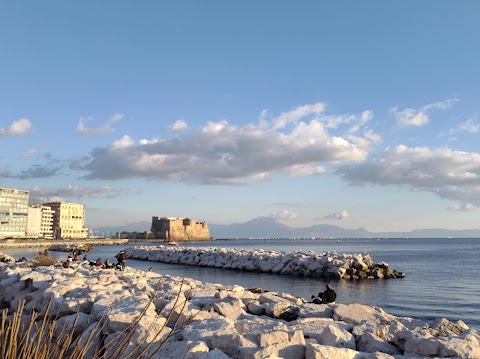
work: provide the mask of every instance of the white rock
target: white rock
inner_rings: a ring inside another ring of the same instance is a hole
[[[85,329],[80,337],[72,343],[69,349],[77,352],[83,350],[87,344],[89,344],[85,353],[85,358],[91,358],[95,357],[94,353],[99,353],[102,346],[101,325],[97,322],[93,322],[89,327]],[[91,332],[93,332],[90,340],[89,337]]]
[[[363,333],[359,338],[357,342],[357,350],[359,351],[372,353],[377,351],[392,355],[401,355],[402,351],[398,348],[382,340],[378,337],[371,333]]]
[[[285,325],[283,321],[275,320],[269,317],[263,316],[252,316],[245,319],[238,320],[234,323],[236,331],[240,334],[258,334],[271,331],[278,330],[287,330],[287,326]],[[295,330],[294,328],[291,330]]]
[[[331,307],[327,305],[323,304],[305,303],[300,306],[299,315],[299,317],[308,318],[308,317],[323,318],[332,318],[333,316],[333,311]]]
[[[73,328],[74,330],[74,339],[80,334],[85,331],[85,330],[89,324],[89,317],[86,313],[79,312],[78,314],[74,314],[61,317],[55,322],[54,337],[59,337],[63,333],[70,333]]]
[[[225,317],[234,321],[241,317],[241,316],[246,314],[245,310],[244,309],[229,303],[221,302],[220,303],[216,303],[212,306],[215,311]]]
[[[380,308],[372,307],[360,304],[338,304],[334,306],[334,312],[333,319],[338,320],[344,321],[348,323],[357,324],[363,320],[367,320],[380,324],[390,323],[389,322],[395,319],[395,317],[391,315],[386,313],[382,310]]]
[[[228,319],[223,317],[218,318],[213,319],[206,321],[194,321],[187,324],[181,330],[180,334],[183,340],[204,340],[210,346],[213,335],[233,334],[237,334],[234,326],[234,322]]]
[[[202,353],[195,359],[228,359],[232,358],[228,356],[220,350],[216,349],[214,349],[206,353]]]
[[[317,339],[320,344],[342,348],[356,349],[355,339],[352,334],[344,330],[341,330],[337,325],[328,324]]]
[[[254,335],[227,334],[223,335],[214,335],[211,342],[212,348],[218,349],[229,355],[237,356],[239,348],[245,347],[246,348],[258,348],[258,342]]]
[[[355,350],[344,348],[338,348],[330,346],[315,344],[306,344],[305,359],[365,359],[367,356]]]

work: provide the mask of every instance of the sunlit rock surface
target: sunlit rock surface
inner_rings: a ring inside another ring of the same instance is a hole
[[[56,317],[54,339],[64,330],[73,330],[73,343],[85,344],[90,333],[94,333],[87,357],[91,358],[95,350],[104,345],[107,357],[132,357],[212,359],[289,358],[294,359],[333,358],[378,359],[397,358],[480,358],[480,335],[461,321],[454,323],[444,318],[439,318],[430,324],[411,318],[393,316],[379,308],[356,304],[317,305],[285,293],[256,293],[235,285],[227,286],[203,283],[193,279],[168,276],[128,268],[123,272],[91,266],[86,262],[76,262],[70,269],[52,266],[32,268],[30,263],[0,262],[0,301],[11,317],[21,301],[25,300],[25,316],[30,310]],[[50,300],[51,310],[45,313]]]

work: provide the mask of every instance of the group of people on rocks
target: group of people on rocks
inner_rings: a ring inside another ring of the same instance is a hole
[[[126,254],[122,249],[116,256],[118,264],[114,264],[107,259],[104,264],[100,257],[95,261],[89,261],[90,266],[95,266],[107,269],[112,268],[121,270],[125,270],[125,266],[128,258]],[[67,260],[61,265],[65,268],[71,268],[72,262],[80,261],[80,255],[83,254],[81,249],[79,249],[75,246],[72,252],[68,253]],[[87,255],[83,255],[82,261],[87,261]],[[45,255],[48,255],[48,249],[45,249]]]
[[[107,259],[104,263],[100,257],[95,261],[89,261],[90,266],[95,266],[100,267],[106,269],[117,269],[124,272],[128,258],[125,252],[122,250],[115,256],[117,259],[117,264],[112,263]],[[62,264],[64,268],[70,268],[71,262],[75,261],[79,261],[78,253],[73,253],[73,256],[69,254],[66,261]],[[83,258],[83,262],[84,261],[88,260],[86,254]]]

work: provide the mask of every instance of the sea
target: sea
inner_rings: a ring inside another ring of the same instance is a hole
[[[462,320],[472,328],[480,330],[480,283],[477,274],[480,264],[480,239],[464,238],[426,238],[422,239],[406,238],[371,238],[365,239],[237,239],[187,243],[189,247],[214,247],[274,250],[288,252],[327,252],[369,254],[375,262],[385,262],[398,271],[405,273],[405,277],[392,279],[337,280],[252,272],[133,260],[128,260],[127,266],[143,270],[151,268],[154,272],[175,276],[192,278],[208,283],[217,283],[225,285],[238,285],[248,288],[261,288],[265,290],[286,293],[307,299],[325,289],[326,284],[330,284],[337,293],[337,303],[357,303],[379,307],[393,315],[411,317],[429,322],[439,317],[446,318],[452,321]],[[95,252],[87,253],[88,259],[94,260],[98,259],[115,261],[115,256],[124,246],[94,246]],[[42,250],[38,248],[20,249],[1,249],[2,252],[18,258],[24,256],[31,259]],[[60,260],[65,260],[68,253],[50,252],[53,257]],[[158,245],[158,243],[135,243],[135,245]]]

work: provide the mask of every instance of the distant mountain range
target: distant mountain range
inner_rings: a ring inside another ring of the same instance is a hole
[[[459,238],[480,238],[480,229],[452,230],[438,228],[426,229],[419,229],[407,232],[370,232],[363,228],[351,229],[342,228],[334,225],[321,224],[303,228],[295,228],[289,227],[269,217],[259,217],[243,223],[236,223],[227,225],[209,224],[210,234],[217,238],[310,238],[314,237],[319,238],[368,238],[372,237],[389,238]],[[114,235],[118,232],[124,231],[131,232],[142,232],[150,229],[151,222],[144,221],[129,224],[124,226],[93,228],[94,233],[105,235]]]

